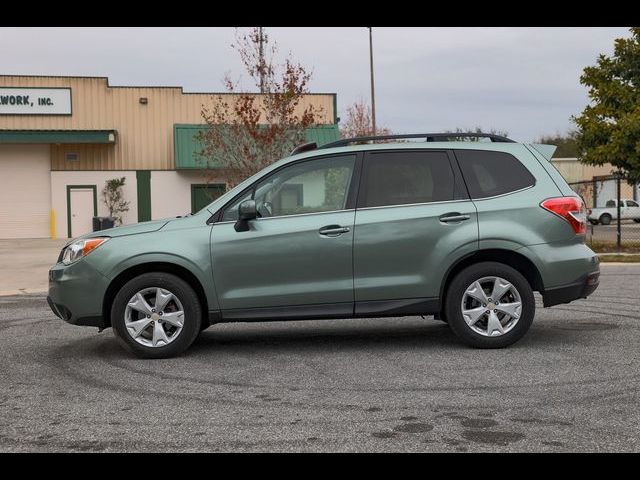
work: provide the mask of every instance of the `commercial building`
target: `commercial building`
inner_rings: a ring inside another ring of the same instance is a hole
[[[617,185],[615,180],[612,180],[612,172],[616,169],[610,164],[606,164],[599,166],[587,165],[582,163],[576,158],[553,158],[552,162],[568,183],[578,192],[583,196],[589,207],[604,207],[608,200],[617,198]],[[621,181],[620,198],[632,199],[636,200],[640,199],[640,184],[631,185],[625,181]]]
[[[124,224],[185,214],[199,209],[226,189],[225,177],[215,178],[207,183],[197,154],[203,149],[194,136],[204,128],[201,113],[203,106],[211,106],[219,93],[189,93],[178,87],[141,87],[111,86],[105,77],[16,76],[0,75],[0,238],[17,238],[74,237],[92,230],[93,216],[106,216],[108,212],[100,196],[106,180],[125,176],[124,196],[130,208],[123,218]],[[307,130],[307,139],[322,144],[338,139],[335,93],[319,93],[304,96],[300,109],[310,104],[320,108],[322,117],[318,126]]]

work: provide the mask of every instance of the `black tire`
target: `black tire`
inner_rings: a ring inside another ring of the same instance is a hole
[[[633,219],[635,223],[640,223],[640,218],[635,218],[637,219]]]
[[[434,316],[434,320],[440,321],[446,323],[448,323],[448,319],[446,317],[446,313],[443,311],[441,311],[441,312],[435,315]]]
[[[611,215],[607,214],[604,214],[600,216],[599,221],[602,225],[608,225],[610,224],[612,219]]]
[[[134,278],[125,284],[116,295],[113,302],[111,312],[111,323],[116,337],[123,346],[138,356],[144,358],[166,358],[176,356],[185,351],[193,342],[201,330],[202,308],[197,294],[189,284],[177,276],[161,272],[149,272]],[[173,293],[180,301],[184,310],[184,321],[182,329],[174,340],[165,345],[155,347],[142,345],[132,338],[125,326],[125,310],[130,299],[138,292],[151,287],[160,287]]]
[[[535,313],[535,301],[532,289],[528,281],[516,270],[504,264],[493,262],[482,262],[468,267],[458,273],[448,286],[445,298],[445,310],[448,323],[452,330],[463,342],[472,347],[479,348],[501,348],[511,345],[524,336],[531,326]],[[512,284],[520,294],[522,305],[521,314],[517,322],[510,331],[500,336],[490,337],[481,335],[469,327],[463,318],[461,305],[466,289],[475,281],[487,276],[494,276],[503,278]]]

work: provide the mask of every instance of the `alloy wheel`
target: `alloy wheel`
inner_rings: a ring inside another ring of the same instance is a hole
[[[494,276],[487,276],[475,281],[465,289],[461,304],[463,319],[472,331],[484,336],[491,337],[501,336],[512,330],[518,322],[522,313],[522,302],[520,294],[513,284],[503,278]]]
[[[124,315],[126,331],[137,343],[149,347],[161,347],[169,344],[178,337],[183,328],[184,322],[184,308],[178,297],[168,290],[160,287],[150,287],[139,291],[128,301]]]

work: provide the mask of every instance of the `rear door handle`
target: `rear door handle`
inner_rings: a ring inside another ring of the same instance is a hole
[[[319,229],[319,234],[330,237],[335,237],[350,231],[350,227],[345,227],[338,225],[329,225]]]
[[[440,222],[447,223],[452,223],[465,221],[470,219],[470,215],[462,214],[456,212],[454,213],[448,213],[443,215],[439,217]]]

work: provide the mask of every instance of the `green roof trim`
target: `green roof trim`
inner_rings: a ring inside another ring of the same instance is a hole
[[[204,169],[205,163],[199,154],[203,150],[204,145],[196,139],[197,134],[205,130],[208,126],[199,124],[174,124],[174,143],[175,165],[175,169]],[[339,139],[339,130],[337,124],[326,124],[308,128],[305,133],[305,140],[308,142],[315,142],[320,146],[335,141]]]
[[[117,135],[115,130],[0,130],[0,143],[37,144],[111,144],[116,142]]]

